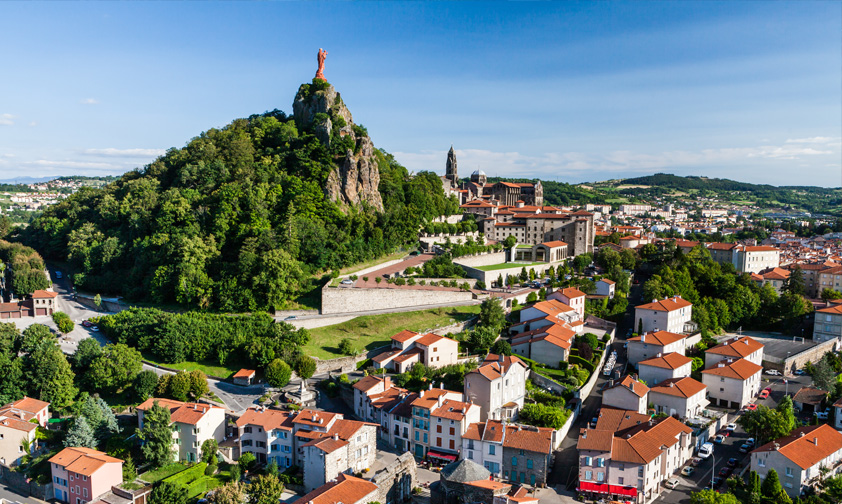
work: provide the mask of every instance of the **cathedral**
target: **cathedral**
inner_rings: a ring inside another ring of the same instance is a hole
[[[525,205],[536,206],[543,206],[543,188],[541,182],[531,183],[522,183],[500,182],[493,184],[487,183],[487,175],[483,171],[478,169],[472,173],[468,182],[460,184],[457,169],[457,161],[452,145],[447,156],[445,175],[441,178],[444,191],[446,195],[456,194],[461,205],[475,199],[483,199],[496,205],[509,206],[514,206],[521,202]]]

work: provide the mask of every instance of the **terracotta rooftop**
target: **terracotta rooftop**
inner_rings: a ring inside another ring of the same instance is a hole
[[[795,429],[790,436],[777,439],[756,449],[752,453],[777,451],[803,469],[811,468],[826,458],[842,448],[842,434],[827,424],[816,426],[806,426]]]
[[[238,372],[233,375],[233,378],[250,378],[254,376],[256,372],[255,370],[247,369],[243,368],[245,369],[240,369]]]
[[[19,410],[31,413],[34,415],[38,413],[45,408],[49,407],[50,403],[40,400],[25,396],[21,399],[13,402],[8,405]]]
[[[521,449],[527,451],[549,454],[552,452],[552,444],[553,430],[549,428],[544,428],[529,426],[511,425],[507,425],[505,436],[503,440],[503,447],[508,448]]]
[[[828,395],[827,391],[822,390],[812,387],[803,387],[792,397],[792,401],[816,406],[821,404],[825,400]]]
[[[583,429],[580,429],[580,434],[577,443],[577,450],[590,450],[604,452],[610,452],[613,444],[613,431],[609,430]]]
[[[461,422],[465,417],[470,408],[474,407],[478,408],[478,406],[468,403],[448,399],[443,401],[442,405],[433,411],[430,416],[433,417],[438,417]]]
[[[402,343],[407,341],[419,335],[418,333],[408,330],[404,330],[392,336],[391,339]]]
[[[364,377],[354,384],[353,388],[361,391],[362,392],[366,393],[373,388],[378,385],[384,382],[386,379],[372,375]]]
[[[651,387],[649,392],[660,393],[685,398],[691,397],[701,392],[704,392],[707,386],[689,377],[683,377],[681,378],[674,378],[665,380]]]
[[[643,365],[661,368],[674,370],[680,367],[691,363],[693,360],[677,352],[672,352],[665,355],[644,360],[639,363],[639,367]]]
[[[107,463],[122,463],[123,461],[96,450],[82,447],[66,447],[48,461],[62,467],[69,472],[73,472],[87,476],[91,476],[101,467]]]
[[[745,380],[762,371],[762,367],[747,360],[742,358],[737,360],[733,360],[729,358],[719,362],[709,368],[702,371],[703,374],[710,374],[734,379]]]
[[[816,310],[818,313],[822,313],[834,315],[842,315],[842,304],[837,304],[837,305]]]
[[[59,295],[55,292],[48,291],[44,290],[35,290],[32,294],[32,299],[54,298],[58,296]]]
[[[560,301],[554,300],[549,300],[543,301],[534,304],[531,308],[534,308],[548,315],[556,315],[572,311],[574,310],[571,307]]]
[[[616,383],[612,386],[605,389],[608,390],[622,387],[632,392],[636,395],[640,397],[644,396],[648,393],[649,389],[646,385],[641,382],[635,380],[627,375],[623,379]]]
[[[560,290],[559,293],[569,299],[587,296],[584,292],[572,287],[568,287]]]
[[[709,353],[738,358],[743,358],[748,356],[759,350],[763,349],[764,345],[748,336],[743,336],[724,341],[724,342],[706,350]]]
[[[323,411],[318,411],[307,409],[301,409],[298,413],[292,420],[293,424],[299,424],[309,426],[327,427],[335,418],[342,418],[340,414]]]
[[[262,427],[265,431],[269,431],[279,429],[290,431],[293,429],[292,419],[290,413],[278,410],[272,409],[259,410],[254,407],[250,407],[236,422],[236,426],[241,427],[248,425],[256,425]]]
[[[691,307],[692,303],[680,297],[676,296],[670,298],[666,298],[662,300],[656,300],[651,303],[638,306],[635,308],[671,312],[682,308]]]
[[[320,449],[326,453],[331,453],[350,444],[346,441],[332,437],[325,437],[320,439],[314,439],[301,446],[305,447],[310,446],[314,446]]]
[[[562,241],[551,241],[542,243],[540,244],[551,248],[562,247],[567,246],[567,243]]]
[[[438,342],[443,340],[447,340],[455,343],[455,340],[434,334],[428,333],[423,336],[414,342],[417,344],[425,346],[430,346]]]
[[[642,414],[635,411],[619,409],[608,407],[602,407],[599,411],[597,418],[596,430],[616,432],[621,431],[646,423],[651,419],[651,415]]]
[[[666,346],[686,338],[685,335],[673,333],[666,331],[654,331],[641,336],[636,336],[628,339],[629,342],[642,342],[653,345]]]
[[[293,503],[296,504],[335,504],[340,502],[349,504],[358,502],[368,497],[378,489],[377,485],[369,481],[342,473],[335,480],[327,483],[300,498]]]

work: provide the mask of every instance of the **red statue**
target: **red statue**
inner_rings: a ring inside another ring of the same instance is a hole
[[[320,48],[318,54],[318,68],[317,72],[315,76],[316,79],[320,79],[326,81],[324,74],[324,65],[326,57],[329,53]]]

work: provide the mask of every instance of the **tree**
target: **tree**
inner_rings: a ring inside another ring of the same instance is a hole
[[[250,452],[244,452],[240,457],[238,461],[238,465],[243,473],[248,472],[254,464],[256,462],[256,458],[254,454]]]
[[[308,379],[312,377],[315,372],[316,368],[316,363],[314,359],[308,356],[301,356],[296,364],[296,374],[303,379]]]
[[[498,332],[502,329],[505,324],[505,312],[499,298],[487,298],[481,303],[478,323],[481,326],[487,327]]]
[[[217,465],[217,459],[218,443],[215,439],[211,438],[206,440],[202,443],[201,450],[201,461],[206,463],[210,465]]]
[[[770,469],[767,474],[761,485],[761,492],[763,496],[772,499],[778,498],[782,490],[778,475],[775,469]]]
[[[486,353],[496,340],[498,335],[494,330],[484,326],[480,326],[470,332],[466,344],[473,353]]]
[[[721,494],[713,490],[706,490],[708,489],[692,493],[690,501],[691,504],[741,504],[734,495],[729,493]]]
[[[784,282],[782,289],[783,290],[794,295],[803,296],[805,292],[805,283],[802,269],[797,264],[791,271],[789,277]]]
[[[821,299],[826,302],[832,300],[842,299],[842,292],[828,288],[824,288],[821,293]]]
[[[189,374],[185,371],[181,371],[172,376],[169,383],[169,395],[173,398],[180,401],[187,401],[191,390],[191,379]]]
[[[526,299],[526,303],[534,303],[538,301],[538,296],[536,292],[530,292],[527,297]]]
[[[822,483],[824,494],[831,499],[831,502],[842,502],[842,475],[836,475],[826,479]]]
[[[815,386],[825,391],[833,392],[835,387],[836,379],[836,374],[834,371],[827,354],[814,366],[814,370],[812,376]]]
[[[497,288],[501,288],[504,287],[504,283],[503,279],[502,274],[498,274],[497,281],[496,279],[496,284]]]
[[[72,426],[68,431],[63,442],[65,447],[84,447],[93,449],[97,449],[98,443],[93,430],[87,420],[83,415],[75,419]]]
[[[51,403],[52,408],[61,411],[66,410],[72,403],[78,392],[74,384],[74,375],[64,354],[54,340],[41,345],[26,359],[25,369],[27,369],[28,387],[30,395]]]
[[[156,484],[149,496],[149,504],[186,504],[188,494],[186,487],[172,482],[162,480]]]
[[[137,476],[137,472],[131,456],[128,456],[125,461],[122,468],[123,480],[125,482],[133,482]]]
[[[513,235],[509,235],[503,242],[503,244],[504,248],[509,249],[513,247],[517,244],[517,240],[516,239]]]
[[[25,329],[23,332],[20,347],[20,351],[28,354],[32,353],[44,343],[54,342],[55,338],[49,328],[42,324],[33,324]]]
[[[196,401],[210,392],[207,377],[201,370],[194,370],[189,374],[190,382],[190,393]]]
[[[280,359],[274,359],[269,365],[265,371],[265,374],[267,381],[271,386],[279,388],[286,386],[290,381],[292,370],[287,363]]]
[[[67,314],[63,312],[58,311],[53,313],[52,318],[58,329],[61,333],[65,334],[69,333],[73,330],[74,326],[73,322]]]
[[[499,355],[512,355],[512,351],[511,346],[508,342],[502,339],[498,339],[491,347],[490,352]]]
[[[763,442],[758,442],[758,445],[769,440],[786,436],[790,433],[792,424],[786,414],[762,405],[760,405],[755,411],[748,411],[737,420],[737,423],[744,428],[746,432],[754,434]]]
[[[108,344],[103,350],[102,355],[98,357],[91,363],[89,371],[85,376],[88,383],[93,389],[101,389],[115,392],[129,386],[142,368],[142,357],[139,351],[124,344],[119,343],[115,345]]]
[[[344,338],[339,342],[338,348],[341,353],[345,355],[354,355],[354,350],[352,340],[348,338]]]
[[[207,497],[210,504],[242,504],[244,497],[244,489],[242,484],[235,480],[219,487]]]
[[[154,394],[158,383],[158,376],[154,371],[148,370],[143,370],[136,376],[133,384],[134,394],[138,401],[143,402]]]
[[[161,467],[171,462],[174,456],[172,431],[170,426],[171,418],[169,409],[161,406],[155,401],[153,405],[144,415],[143,428],[137,434],[139,439],[143,441],[142,452],[147,461],[155,468]]]
[[[527,271],[525,267],[522,267],[522,269],[519,275],[519,279],[521,283],[526,283],[529,278],[528,272]]]
[[[101,309],[102,299],[100,295],[101,294],[96,294],[93,299],[95,306],[96,304],[97,309]]]
[[[276,476],[269,475],[260,475],[253,479],[248,491],[248,504],[277,504],[283,492],[284,487]]]
[[[785,395],[777,405],[776,410],[780,416],[781,427],[781,431],[785,431],[786,435],[790,434],[796,425],[796,420],[794,412],[794,406],[791,398],[789,395]]]
[[[102,348],[99,343],[93,338],[86,338],[81,340],[76,350],[71,357],[72,364],[78,374],[87,370],[93,361],[98,357],[102,355]]]

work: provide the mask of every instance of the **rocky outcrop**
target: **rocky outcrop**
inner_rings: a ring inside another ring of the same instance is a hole
[[[320,141],[335,153],[335,166],[328,176],[324,189],[326,195],[332,200],[342,205],[360,205],[364,202],[382,212],[383,208],[382,199],[378,189],[380,178],[379,170],[375,156],[373,143],[364,129],[355,125],[351,114],[332,85],[315,81],[313,84],[305,84],[300,87],[293,104],[293,112],[298,128],[302,130],[311,129]]]

